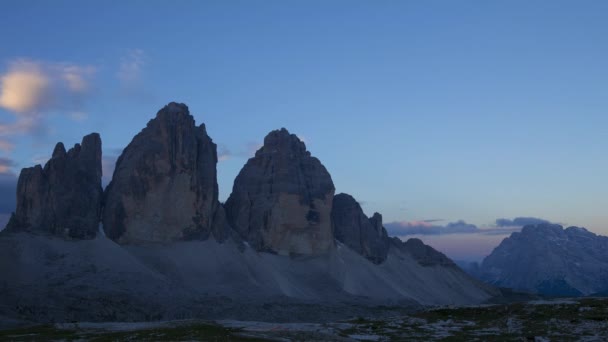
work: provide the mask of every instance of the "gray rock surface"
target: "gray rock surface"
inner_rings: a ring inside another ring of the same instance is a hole
[[[521,232],[512,233],[510,237],[506,238],[483,261],[481,267],[481,279],[496,285],[521,290],[538,292],[544,294],[565,296],[586,295],[608,291],[608,237],[599,236],[580,227],[570,227],[566,229],[559,225],[551,224],[526,225]]]
[[[342,244],[323,255],[295,257],[259,252],[249,247],[242,249],[230,240],[220,243],[211,238],[205,241],[183,241],[161,244],[120,245],[100,234],[95,239],[69,241],[24,233],[0,234],[0,317],[42,322],[97,321],[139,321],[194,318],[286,321],[343,319],[374,314],[374,307],[382,305],[407,309],[421,305],[476,304],[486,301],[498,293],[487,286],[473,280],[457,268],[421,265],[408,253],[392,247],[384,263],[376,265]]]
[[[425,244],[419,239],[415,238],[411,238],[404,242],[397,237],[393,237],[391,242],[393,247],[409,254],[420,264],[427,267],[434,266],[438,266],[458,268],[455,263],[444,254]]]
[[[347,194],[342,193],[334,196],[333,205],[331,215],[334,226],[334,236],[338,240],[376,264],[382,263],[386,258],[388,254],[390,244],[390,240],[385,229],[382,227],[382,216],[378,213],[374,213],[373,217],[368,219],[358,202],[351,196]]]
[[[101,180],[102,173],[101,162],[101,139],[97,133],[93,133],[84,137],[81,144],[77,144],[67,152],[61,142],[56,145],[51,158],[43,168],[39,165],[23,169],[20,174],[17,187],[17,206],[7,226],[7,232],[24,231],[42,233],[73,239],[90,239],[96,236],[99,225],[102,195]]]
[[[219,240],[226,239],[228,232],[223,209],[218,201],[218,189],[216,169],[217,159],[216,146],[206,132],[204,123],[197,127],[185,104],[170,103],[159,111],[154,119],[150,120],[145,128],[134,137],[118,159],[112,180],[108,186],[104,195],[103,225],[106,235],[119,243],[131,243],[164,242],[193,239],[207,239],[212,235]]]
[[[243,239],[256,249],[278,253],[283,255],[294,254],[314,255],[326,253],[334,247],[330,213],[335,189],[331,177],[323,165],[307,151],[304,143],[295,135],[283,129],[270,132],[265,138],[263,147],[258,150],[253,158],[250,158],[235,180],[232,192],[225,205],[228,221]]]

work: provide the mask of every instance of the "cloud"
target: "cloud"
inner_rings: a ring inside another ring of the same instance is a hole
[[[465,221],[461,220],[449,223],[444,226],[431,224],[437,220],[424,220],[420,221],[411,221],[391,222],[384,225],[390,235],[402,236],[407,235],[431,235],[454,234],[473,233],[477,233],[481,231],[476,225],[467,223]]]
[[[54,63],[21,59],[9,63],[8,70],[0,77],[0,107],[15,113],[24,114],[40,113],[49,110],[75,110],[80,109],[83,99],[90,91],[91,80],[97,69],[91,66],[82,66],[66,63]]]
[[[231,151],[225,145],[221,144],[219,145],[218,146],[218,160],[220,161],[224,161],[229,159],[232,155]]]
[[[0,151],[9,152],[11,152],[14,148],[14,144],[8,140],[4,139],[0,139]]]
[[[242,151],[240,155],[245,157],[248,158],[253,157],[257,151],[258,150],[263,146],[263,143],[257,142],[248,142],[244,151]]]
[[[237,152],[234,152],[227,146],[223,144],[218,144],[218,160],[223,161],[227,160],[235,156],[243,158],[250,158],[254,156],[257,150],[261,148],[264,144],[257,142],[247,142],[244,147],[240,148]]]
[[[52,97],[51,77],[43,70],[42,66],[38,63],[26,61],[19,61],[11,63],[8,72],[1,77],[0,106],[11,111],[19,113],[25,113],[39,110],[49,105]]]
[[[540,224],[544,224],[551,223],[550,221],[544,219],[532,217],[518,217],[511,219],[500,218],[496,220],[496,227],[522,227],[526,225]]]
[[[143,50],[139,49],[131,49],[121,60],[120,66],[117,75],[118,79],[126,85],[131,85],[139,82],[141,78],[142,70],[146,63],[146,56]]]
[[[6,158],[0,157],[0,175],[13,174],[11,169],[12,169],[15,165],[14,161],[8,158]]]
[[[91,66],[82,66],[66,63],[54,63],[19,59],[9,63],[6,71],[0,75],[0,107],[11,113],[14,117],[14,121],[0,123],[0,150],[10,152],[14,146],[10,137],[28,134],[38,136],[43,135],[47,130],[43,113],[57,111],[67,112],[74,120],[80,121],[87,117],[84,111],[84,103],[89,95],[91,88],[91,80],[97,70]]]
[[[85,112],[79,111],[75,111],[70,113],[69,114],[70,118],[75,121],[78,122],[80,122],[85,120],[88,118],[88,114]]]
[[[425,219],[427,220],[423,220],[423,222],[428,223],[438,222],[445,221],[444,219]]]
[[[416,235],[435,235],[458,234],[471,234],[494,235],[507,235],[520,230],[524,226],[530,224],[550,223],[550,221],[543,219],[531,217],[518,217],[511,220],[502,218],[496,220],[495,226],[481,228],[461,220],[443,225],[438,225],[434,222],[444,221],[439,219],[433,219],[417,221],[399,221],[386,223],[385,226],[389,234],[397,236]]]

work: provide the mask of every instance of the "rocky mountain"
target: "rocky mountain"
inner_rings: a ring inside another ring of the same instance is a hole
[[[103,215],[104,230],[107,236],[120,243],[164,242],[193,239],[206,239],[212,235],[217,239],[224,240],[228,235],[223,210],[218,201],[218,188],[216,171],[217,157],[216,146],[206,132],[204,123],[197,127],[185,104],[171,103],[160,110],[157,114],[123,151],[117,161],[112,180],[106,188]]]
[[[445,255],[430,246],[425,244],[419,239],[415,238],[411,238],[404,242],[398,238],[395,237],[391,239],[391,245],[411,255],[417,262],[423,266],[439,266],[459,269],[454,262]]]
[[[386,260],[389,250],[390,240],[385,229],[382,225],[382,217],[379,213],[375,213],[371,218],[367,218],[358,202],[352,196],[342,193],[334,196],[331,217],[334,224],[334,235],[336,239],[364,257],[377,264],[381,263]]]
[[[330,175],[320,161],[308,152],[305,145],[295,134],[290,134],[285,128],[268,133],[264,140],[264,144],[246,164],[235,179],[233,190],[225,205],[228,221],[241,237],[257,250],[274,252],[282,255],[297,254],[309,255],[326,253],[334,247],[331,219],[332,204],[335,189]]]
[[[192,318],[293,319],[348,318],[355,314],[364,315],[378,305],[407,308],[423,305],[482,303],[500,294],[495,289],[471,278],[442,254],[414,239],[405,242],[388,236],[378,213],[368,218],[352,195],[335,195],[331,176],[319,160],[311,156],[303,142],[285,129],[273,131],[266,136],[264,144],[240,171],[225,207],[218,202],[216,146],[207,134],[204,125],[196,126],[185,104],[170,103],[160,111],[124,150],[117,162],[112,180],[103,194],[101,187],[101,140],[97,134],[90,135],[68,152],[59,143],[47,165],[22,170],[17,191],[18,206],[6,230],[0,234],[0,316],[42,322],[82,320],[97,321],[151,320]],[[96,234],[102,219],[104,234]]]
[[[20,231],[40,233],[75,239],[89,239],[94,238],[98,230],[101,206],[102,193],[101,180],[102,173],[101,162],[101,140],[97,132],[84,137],[81,144],[77,144],[67,152],[62,142],[55,146],[51,159],[45,164],[44,168],[39,165],[23,169],[20,174],[17,187],[17,207],[5,230],[15,232]]]
[[[588,295],[608,290],[608,237],[599,236],[583,228],[571,227],[564,229],[561,225],[550,224],[526,225],[521,232],[517,232],[502,241],[500,245],[494,249],[492,253],[483,260],[480,271],[482,279],[492,284],[519,290],[531,291],[549,295],[567,296]]]

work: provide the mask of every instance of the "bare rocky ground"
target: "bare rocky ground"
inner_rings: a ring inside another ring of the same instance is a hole
[[[134,340],[175,341],[197,340],[212,341],[407,341],[411,340],[428,341],[606,341],[608,337],[608,298],[574,298],[570,299],[535,301],[520,303],[455,307],[438,307],[408,314],[382,318],[368,318],[362,317],[329,323],[273,323],[231,320],[211,321],[190,320],[135,323],[62,323],[0,330],[0,340],[17,341],[31,341],[42,340],[65,341],[87,340],[94,341],[130,341]],[[378,307],[389,312],[394,309]]]

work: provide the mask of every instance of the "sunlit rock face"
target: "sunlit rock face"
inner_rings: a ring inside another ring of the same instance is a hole
[[[367,218],[358,202],[352,196],[342,193],[334,196],[332,212],[332,218],[334,225],[334,233],[336,239],[373,262],[378,264],[383,262],[387,257],[390,244],[390,240],[385,229],[382,227],[382,217],[379,213],[375,213],[371,218]]]
[[[59,142],[55,148],[51,159],[45,164],[44,168],[39,165],[23,169],[20,174],[17,187],[17,207],[8,224],[6,231],[24,231],[38,233],[44,233],[71,239],[89,239],[95,237],[99,226],[102,194],[101,179],[102,174],[101,161],[101,140],[99,134],[93,133],[84,137],[81,144],[77,144],[67,152],[63,144]]]
[[[332,201],[335,189],[330,175],[317,158],[311,156],[303,142],[295,135],[283,129],[270,132],[265,138],[263,146],[256,153],[254,157],[249,159],[235,180],[232,193],[225,204],[228,221],[244,240],[256,249],[287,255],[300,254],[309,255],[324,254],[334,247],[331,220]]]
[[[219,240],[226,239],[227,229],[223,209],[218,201],[218,190],[216,170],[217,158],[216,146],[206,132],[204,123],[197,127],[185,104],[170,103],[159,111],[154,119],[150,120],[145,128],[135,136],[118,159],[112,180],[106,189],[103,216],[104,229],[107,236],[120,243],[165,242],[194,239],[206,239],[212,236]]]

